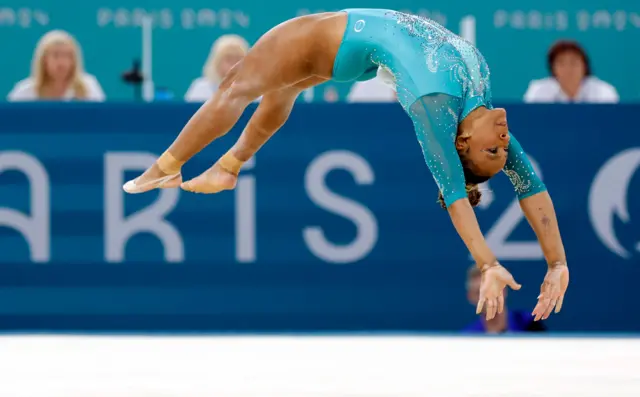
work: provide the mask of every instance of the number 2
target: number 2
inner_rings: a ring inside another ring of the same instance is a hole
[[[543,260],[544,256],[538,241],[510,242],[507,239],[525,217],[520,207],[518,199],[516,197],[501,215],[485,237],[488,244],[499,260]],[[542,174],[537,162],[529,156],[534,169],[542,180]]]

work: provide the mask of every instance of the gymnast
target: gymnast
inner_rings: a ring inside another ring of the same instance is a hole
[[[122,186],[127,193],[140,193],[159,188],[180,188],[195,193],[214,193],[235,188],[240,169],[273,135],[286,121],[299,94],[309,88],[327,81],[364,81],[377,76],[395,88],[400,103],[412,121],[427,164],[438,186],[440,204],[448,211],[454,226],[482,273],[480,298],[476,311],[491,319],[504,308],[503,290],[507,286],[517,290],[521,287],[506,268],[501,265],[485,241],[473,209],[480,201],[479,185],[501,171],[509,177],[519,198],[521,207],[539,241],[548,265],[538,300],[532,314],[535,320],[547,319],[553,310],[560,312],[569,280],[568,265],[553,205],[545,186],[536,173],[519,143],[509,131],[505,109],[492,108],[489,68],[481,53],[472,45],[431,20],[391,10],[373,9],[348,9],[343,11],[307,15],[283,22],[263,35],[244,58],[233,67],[221,82],[219,89],[192,117],[172,144],[147,171]],[[181,167],[193,156],[233,127],[249,104],[262,95],[262,100],[236,143],[209,169],[190,181],[182,182]]]

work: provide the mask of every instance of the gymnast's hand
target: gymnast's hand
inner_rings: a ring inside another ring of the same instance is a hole
[[[534,321],[542,320],[546,320],[555,308],[555,313],[559,313],[562,307],[564,296],[568,286],[569,280],[569,272],[566,262],[557,262],[549,265],[548,269],[541,287],[541,292],[538,298],[538,302],[532,313],[535,317]]]
[[[510,287],[514,290],[519,290],[522,286],[516,282],[508,270],[497,262],[489,265],[483,265],[481,269],[482,274],[481,279],[479,300],[476,311],[476,315],[482,313],[484,307],[486,304],[486,319],[489,320],[493,319],[497,313],[502,313],[504,306],[504,296],[503,292],[506,286]]]

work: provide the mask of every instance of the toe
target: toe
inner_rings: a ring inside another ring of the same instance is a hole
[[[185,182],[184,182],[180,185],[181,189],[185,190],[186,191],[193,191],[193,187],[191,181],[187,181]]]
[[[123,189],[125,192],[133,194],[138,192],[138,188],[135,182],[136,181],[135,179],[127,182],[123,185]]]

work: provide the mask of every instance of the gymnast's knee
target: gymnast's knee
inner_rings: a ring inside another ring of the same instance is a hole
[[[217,92],[213,96],[209,102],[208,107],[209,110],[217,114],[220,112],[227,115],[234,115],[238,117],[251,102],[250,96],[246,95],[239,91],[233,90],[230,88],[219,88]]]
[[[258,89],[250,83],[240,81],[236,81],[227,87],[220,88],[217,97],[219,104],[227,108],[238,108],[245,109],[247,106],[261,95]]]
[[[247,78],[245,73],[241,73],[242,61],[237,64],[229,71],[220,84],[218,93],[219,99],[227,104],[245,107],[263,94],[260,91],[260,86],[259,81],[252,77]]]

